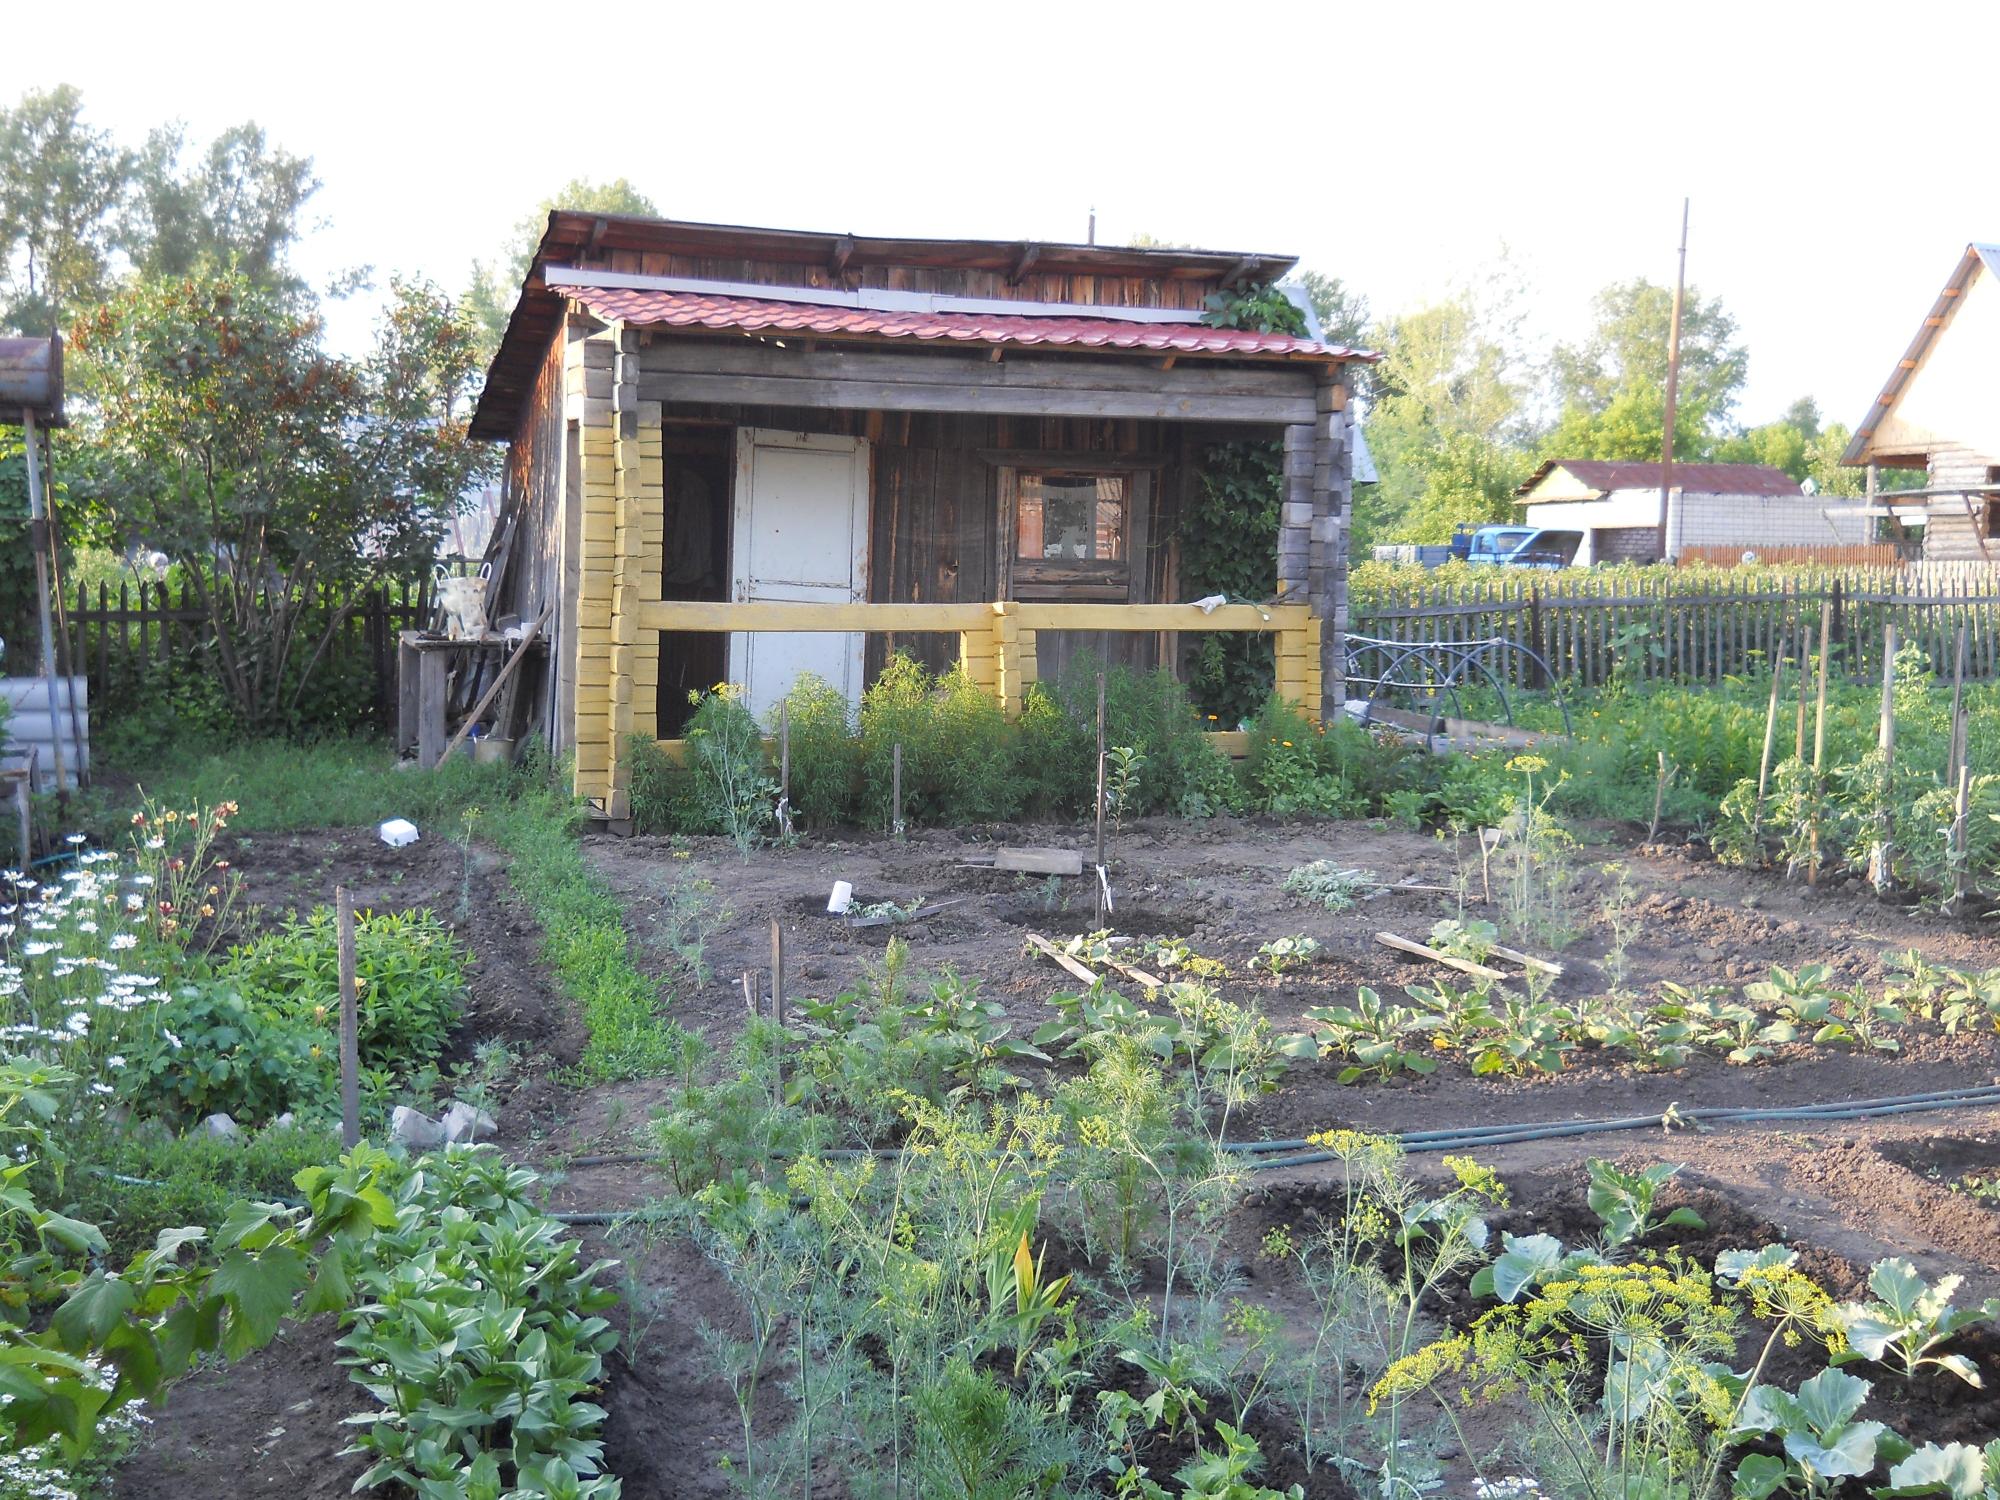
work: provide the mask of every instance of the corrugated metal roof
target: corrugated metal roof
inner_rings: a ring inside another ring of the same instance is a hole
[[[573,285],[551,277],[549,287],[573,298],[602,320],[635,326],[696,328],[714,331],[863,336],[996,345],[1038,345],[1214,355],[1300,356],[1324,359],[1374,359],[1372,354],[1286,335],[1186,324],[1142,324],[1108,318],[1030,316],[938,311],[911,312],[829,306],[750,297],[664,290]]]
[[[1770,496],[1799,496],[1802,492],[1799,482],[1775,467],[1765,465],[1675,462],[1671,481],[1674,487],[1692,493]],[[1654,461],[1552,460],[1545,462],[1515,493],[1526,498],[1554,469],[1561,468],[1584,485],[1601,492],[1630,489],[1659,489],[1662,464]]]
[[[1942,329],[1950,322],[1975,274],[1981,271],[2000,277],[2000,243],[1969,243],[1927,317],[1865,417],[1857,426],[1840,462],[1845,466],[1862,466],[1873,461],[1872,441],[1878,424],[1900,399],[1911,377],[1923,365]]]

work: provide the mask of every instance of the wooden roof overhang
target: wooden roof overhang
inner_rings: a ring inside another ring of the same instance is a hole
[[[1870,464],[1895,468],[1926,468],[1929,455],[1909,452],[1876,453],[1873,442],[1878,425],[1900,400],[1916,372],[1928,358],[1943,328],[1949,324],[1973,279],[1981,270],[2000,275],[2000,245],[1976,243],[1969,244],[1902,358],[1898,362],[1862,423],[1858,425],[1840,461],[1843,466],[1864,466]]]
[[[1198,313],[1140,308],[985,303],[986,312],[937,311],[931,319],[974,318],[979,328],[952,327],[935,338],[871,326],[803,329],[666,323],[626,314],[560,278],[579,274],[571,264],[612,250],[792,261],[833,271],[831,287],[729,286],[727,292],[822,310],[863,296],[842,292],[849,270],[871,264],[984,269],[1017,278],[1027,269],[1233,282],[1271,280],[1293,267],[1293,258],[1199,251],[974,241],[888,240],[556,212],[551,220],[488,376],[470,431],[475,438],[507,439],[548,343],[572,310],[645,331],[641,399],[1044,415],[1100,416],[1275,424],[1312,421],[1315,385],[1331,367],[1377,357],[1367,352],[1202,326]],[[1157,347],[1114,346],[1100,329],[1057,342],[1059,324],[1098,321],[1143,326]],[[630,290],[670,278],[584,273],[584,278]],[[897,293],[875,292],[867,299],[895,324]],[[1221,348],[1174,347],[1208,340]]]

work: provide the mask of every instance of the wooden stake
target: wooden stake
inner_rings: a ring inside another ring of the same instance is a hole
[[[1967,626],[1962,622],[1957,630],[1952,692],[1951,719],[1952,732],[1948,753],[1948,785],[1955,785],[1958,771],[1965,755],[1965,747],[1961,715],[1967,647]]]
[[[758,1001],[758,988],[754,971],[745,969],[741,974],[740,985],[746,1005],[746,1014],[753,1018],[758,1015],[760,1008]]]
[[[339,999],[339,1059],[341,1080],[342,1136],[344,1149],[353,1150],[360,1141],[359,1110],[357,976],[355,919],[350,892],[342,885],[336,887],[336,905]]]
[[[1809,633],[1800,618],[1797,628],[1800,655],[1799,666],[1799,692],[1797,708],[1794,759],[1803,762],[1805,757],[1808,698],[1810,686],[1811,646]]]
[[[781,832],[790,832],[789,776],[790,764],[788,703],[788,699],[779,701],[778,735],[780,758],[780,786]]]
[[[1657,751],[1658,765],[1655,802],[1647,840],[1649,844],[1657,842],[1658,831],[1663,813],[1664,794],[1668,784],[1670,775],[1668,763],[1663,751]]]
[[[1814,778],[1814,800],[1807,879],[1809,885],[1816,885],[1820,864],[1820,826],[1819,805],[1824,793],[1823,775],[1830,645],[1833,605],[1831,598],[1823,601],[1819,660],[1817,665],[1814,749],[1812,766]]]
[[[1064,970],[1087,985],[1095,985],[1099,980],[1099,975],[1041,935],[1030,933],[1025,941],[1032,948],[1057,962]]]
[[[771,958],[771,1016],[781,1034],[786,1022],[786,1008],[784,979],[785,965],[783,932],[779,918],[773,917],[770,924]],[[774,1039],[774,1079],[777,1105],[782,1106],[785,1097],[784,1082],[784,1055],[781,1035]]]
[[[1101,930],[1105,924],[1104,900],[1105,888],[1103,870],[1106,854],[1106,675],[1100,667],[1097,680],[1096,726],[1097,732],[1095,846],[1097,870],[1094,891],[1095,926]]]
[[[1761,866],[1761,821],[1769,785],[1769,776],[1774,746],[1785,656],[1782,650],[1772,662],[1772,680],[1767,709],[1767,717],[1761,755],[1757,794],[1753,812],[1751,844]]]
[[[892,837],[900,840],[904,834],[902,788],[902,747],[900,741],[892,746]]]
[[[1969,829],[1970,772],[1968,764],[1962,762],[1959,768],[1956,792],[1955,813],[1952,830],[1953,867],[1953,890],[1949,906],[1950,915],[1962,915],[1965,905],[1969,874],[1966,848]]]
[[[1893,803],[1896,726],[1894,686],[1897,645],[1897,626],[1891,621],[1885,625],[1878,747],[1882,756],[1880,825],[1873,861],[1873,882],[1878,896],[1887,895],[1893,884],[1894,807]]]

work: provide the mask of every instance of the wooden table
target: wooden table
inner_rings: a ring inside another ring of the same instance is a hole
[[[471,661],[475,653],[486,651],[504,654],[513,651],[519,641],[500,634],[489,634],[478,639],[453,640],[413,629],[398,634],[398,675],[396,749],[400,755],[415,750],[420,767],[430,769],[439,764],[450,741],[449,710],[451,673],[454,667]]]
[[[24,873],[30,868],[32,857],[32,823],[31,798],[39,780],[37,759],[40,746],[30,746],[27,751],[25,763],[16,767],[0,768],[0,786],[11,786],[17,814],[20,868]]]

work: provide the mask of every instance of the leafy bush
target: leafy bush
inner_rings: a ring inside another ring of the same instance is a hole
[[[825,828],[852,821],[858,810],[861,773],[861,752],[847,699],[838,689],[815,674],[805,673],[796,680],[784,701],[790,750],[789,799],[796,818],[807,828]],[[777,734],[777,710],[770,721],[772,735]]]
[[[872,823],[885,828],[891,819],[894,752],[901,745],[903,816],[906,822],[951,825],[1012,819],[1020,814],[1025,789],[1016,768],[1013,731],[992,695],[956,669],[935,680],[911,657],[898,651],[864,694],[859,714],[864,813]]]
[[[1242,784],[1227,758],[1218,752],[1203,719],[1190,704],[1185,686],[1166,668],[1144,673],[1115,668],[1106,673],[1106,744],[1129,748],[1144,758],[1145,772],[1138,803],[1130,812],[1157,811],[1191,818],[1241,810],[1249,804]],[[1085,803],[1094,795],[1095,711],[1096,674],[1087,656],[1080,656],[1057,690],[1066,714],[1089,733]]]
[[[464,951],[445,924],[429,910],[358,913],[355,924],[359,1056],[364,1067],[406,1072],[433,1060],[443,1049],[458,1016],[465,991]],[[276,1014],[303,1019],[319,1031],[321,1044],[330,1050],[339,1043],[338,924],[333,909],[318,907],[311,914],[232,952],[222,972],[256,1003]]]
[[[1094,795],[1095,724],[1071,716],[1045,683],[1032,683],[1024,696],[1021,716],[1016,722],[1016,753],[1026,812],[1048,816],[1074,816],[1089,811]]]
[[[353,1380],[381,1405],[374,1418],[349,1419],[362,1430],[349,1450],[371,1460],[356,1489],[394,1482],[424,1494],[498,1495],[516,1485],[521,1493],[615,1500],[618,1482],[598,1476],[604,1409],[586,1399],[603,1381],[603,1358],[617,1339],[601,1313],[617,1296],[595,1282],[604,1264],[581,1264],[578,1244],[527,1201],[536,1176],[510,1165],[490,1147],[453,1147],[418,1161],[354,1259],[353,1286],[361,1298],[339,1343]]]
[[[740,689],[725,683],[709,693],[689,695],[694,708],[683,733],[682,760],[675,762],[659,746],[639,735],[629,740],[634,766],[631,796],[633,819],[642,830],[729,836],[745,851],[767,830],[774,816],[777,788],[764,749],[762,729],[742,701]]]
[[[270,1121],[285,1112],[313,1106],[333,1095],[338,1048],[323,1042],[323,1031],[307,1014],[281,1011],[249,1000],[234,981],[218,978],[185,984],[157,1008],[152,1033],[135,1039],[116,1080],[120,1096],[140,1111],[183,1125],[215,1112],[227,1113],[242,1123]]]

